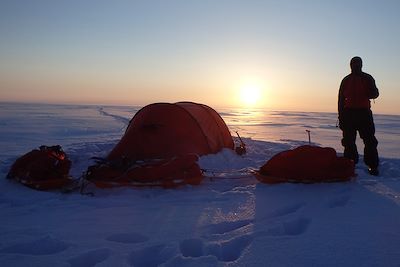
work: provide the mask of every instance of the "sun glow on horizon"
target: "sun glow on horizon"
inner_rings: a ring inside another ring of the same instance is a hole
[[[240,100],[241,103],[247,106],[254,106],[260,103],[261,99],[261,91],[262,93],[261,86],[260,86],[256,84],[246,84],[241,87],[240,90],[239,94]]]

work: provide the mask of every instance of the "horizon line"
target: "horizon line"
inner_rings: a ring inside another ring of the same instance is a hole
[[[5,100],[7,101],[0,100],[0,104],[31,104],[36,105],[71,106],[88,106],[123,107],[136,107],[141,108],[154,103],[166,103],[189,102],[200,103],[195,101],[184,100],[175,102],[161,101],[150,102],[146,104],[140,104],[136,103],[128,104],[120,104],[102,103],[68,102],[56,102],[34,101],[19,101],[15,100],[11,101]],[[201,103],[206,105],[214,109],[227,109],[232,108],[230,109],[255,110],[263,110],[285,112],[313,113],[327,113],[334,114],[338,111],[331,111],[325,110],[327,111],[318,110],[310,111],[312,110],[307,111],[296,109],[275,108],[261,107],[257,106],[253,107],[237,106],[224,106],[216,105],[215,107],[204,103]],[[378,113],[374,112],[375,115],[394,116],[400,116],[400,114]]]

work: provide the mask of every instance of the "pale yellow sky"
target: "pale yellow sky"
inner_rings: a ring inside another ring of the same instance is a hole
[[[43,3],[11,1],[0,8],[0,37],[0,101],[144,105],[155,102],[195,101],[215,107],[244,106],[303,111],[336,111],[337,93],[341,79],[349,73],[349,59],[357,54],[364,59],[364,71],[374,76],[381,95],[372,106],[375,113],[400,114],[399,73],[400,54],[397,45],[400,40],[400,19],[397,13],[400,7],[400,2],[392,1],[382,4],[372,1],[367,5],[360,6],[356,1],[297,1],[291,0],[277,1],[176,1],[175,0],[96,5],[90,1],[81,3],[62,1]],[[249,87],[258,88],[259,94],[257,101],[247,101],[243,89]],[[363,26],[356,31],[353,26],[361,22]]]

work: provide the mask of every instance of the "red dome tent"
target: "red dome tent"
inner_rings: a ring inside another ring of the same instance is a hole
[[[120,141],[110,153],[106,159],[111,160],[126,158],[136,160],[167,158],[191,154],[203,155],[207,154],[216,153],[225,148],[234,149],[234,143],[231,135],[225,123],[218,113],[213,109],[205,105],[191,102],[179,102],[174,104],[166,103],[157,103],[148,105],[138,111],[132,119],[124,135]]]
[[[224,148],[234,149],[234,143],[226,124],[216,111],[206,105],[189,102],[179,102],[174,104],[164,103],[151,104],[138,111],[132,119],[124,135],[119,142],[109,154],[106,159],[93,166],[89,167],[85,178],[100,187],[119,186],[151,186],[160,185],[166,187],[172,187],[183,184],[197,185],[201,183],[203,175],[197,162],[199,156],[218,152]]]

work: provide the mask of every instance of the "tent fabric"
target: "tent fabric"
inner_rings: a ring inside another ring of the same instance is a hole
[[[225,148],[234,149],[234,143],[231,135],[225,123],[218,113],[210,107],[205,105],[191,102],[179,102],[174,104],[168,103],[156,103],[148,105],[139,110],[132,119],[124,135],[107,157],[108,160],[117,160],[123,158],[134,160],[157,159],[168,158],[190,154],[204,155],[216,153]]]
[[[257,178],[262,182],[269,183],[292,182],[314,183],[315,182],[326,182],[347,181],[355,176],[355,166],[353,161],[343,157],[337,157],[336,151],[332,148],[328,147],[323,147],[304,145],[291,150],[284,151],[279,153],[274,156],[261,167],[258,173]]]

